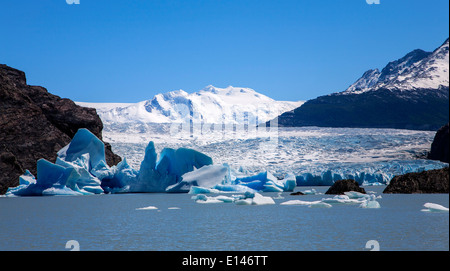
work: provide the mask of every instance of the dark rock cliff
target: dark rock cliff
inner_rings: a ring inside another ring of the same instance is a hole
[[[390,182],[383,192],[384,193],[400,193],[404,194],[421,193],[449,193],[449,167],[441,169],[424,171],[419,173],[408,173],[403,175],[395,176]]]
[[[449,123],[447,123],[447,124],[440,128],[437,132],[432,143],[430,153],[428,154],[428,158],[434,160],[438,160],[444,162],[449,163],[450,159],[450,138]]]
[[[71,139],[79,128],[87,128],[101,140],[103,125],[95,109],[80,107],[70,100],[61,98],[48,92],[45,88],[38,86],[30,86],[26,84],[25,72],[0,64],[0,194],[4,194],[9,187],[18,185],[19,177],[27,169],[36,175],[36,161],[41,158],[54,162],[56,158],[56,152],[69,143]],[[119,163],[121,158],[113,153],[109,144],[105,143],[106,160],[110,166]]]

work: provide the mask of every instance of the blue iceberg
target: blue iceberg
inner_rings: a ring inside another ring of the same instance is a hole
[[[293,191],[296,185],[296,177],[292,174],[288,174],[285,178],[280,180],[274,176],[274,175],[267,171],[255,175],[247,177],[237,178],[235,179],[234,183],[241,185],[246,186],[257,191],[268,192],[289,192]]]
[[[169,192],[188,192],[190,187],[185,187],[186,182],[182,182],[182,177],[184,174],[203,167],[204,166],[212,165],[213,161],[209,156],[191,149],[184,148],[176,149],[166,148],[162,150],[158,162],[157,160],[157,156],[153,142],[150,142],[145,151],[145,157],[141,164],[139,173],[136,182],[131,187],[131,192],[166,192],[167,188]]]
[[[212,186],[220,182],[224,182],[224,176],[228,174],[228,168],[219,166],[213,166],[203,169],[203,167],[212,165],[212,159],[204,154],[187,148],[173,149],[167,148],[162,151],[159,158],[155,150],[154,143],[150,142],[146,149],[144,159],[138,172],[129,166],[125,158],[116,166],[108,167],[105,158],[105,148],[103,142],[87,129],[79,129],[70,143],[59,151],[55,164],[42,158],[37,163],[37,179],[28,171],[19,178],[19,186],[8,189],[6,196],[30,196],[53,195],[83,195],[109,193],[154,192],[188,192],[191,186],[205,185]],[[184,175],[197,169],[201,170],[191,175]]]

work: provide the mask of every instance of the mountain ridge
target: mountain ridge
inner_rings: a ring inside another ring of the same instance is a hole
[[[197,92],[189,93],[183,90],[177,90],[156,94],[152,99],[130,104],[112,104],[109,107],[107,103],[94,103],[76,102],[78,105],[96,108],[98,113],[104,123],[127,123],[131,122],[154,123],[180,123],[192,121],[200,123],[229,124],[233,124],[252,123],[256,124],[263,123],[285,112],[293,109],[303,104],[303,101],[294,102],[286,101],[277,101],[250,88],[237,87],[229,86],[225,88],[220,88],[209,85]]]
[[[414,50],[397,60],[389,62],[382,70],[372,69],[365,72],[361,78],[351,85],[345,91],[333,93],[315,98],[306,102],[301,106],[292,111],[281,114],[278,118],[278,125],[287,127],[304,126],[339,127],[364,128],[388,128],[422,130],[436,130],[449,121],[449,42],[447,38],[444,43],[432,52],[428,52],[418,49]]]

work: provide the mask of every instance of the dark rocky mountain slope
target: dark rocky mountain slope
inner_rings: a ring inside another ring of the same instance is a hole
[[[345,91],[316,98],[308,101],[294,110],[283,114],[278,117],[278,125],[288,127],[310,126],[333,127],[388,128],[425,130],[436,130],[449,121],[449,41],[448,39],[432,53],[417,49],[397,60],[389,63],[381,71],[377,69],[368,71]]]
[[[55,163],[57,151],[69,143],[76,132],[80,128],[87,128],[99,138],[102,139],[103,124],[97,114],[95,109],[80,107],[70,100],[61,98],[48,92],[45,88],[38,86],[27,86],[25,72],[0,64],[0,194],[4,194],[8,187],[19,185],[19,177],[27,169],[36,175],[36,161],[42,157]],[[120,162],[121,158],[113,153],[110,145],[105,143],[107,164],[114,165]]]

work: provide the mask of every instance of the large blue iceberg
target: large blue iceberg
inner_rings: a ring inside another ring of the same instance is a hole
[[[182,148],[176,150],[167,148],[162,151],[158,159],[153,142],[149,143],[146,149],[145,156],[139,171],[132,169],[125,159],[116,166],[108,167],[105,158],[105,150],[103,142],[87,129],[80,129],[69,144],[58,152],[56,162],[52,163],[44,159],[40,159],[37,163],[37,179],[28,171],[19,178],[20,186],[8,189],[6,196],[67,195],[79,195],[111,193],[148,192],[165,192],[169,186],[171,192],[189,192],[182,188],[189,182],[182,180],[184,174],[209,165],[213,163],[211,158],[194,150]],[[202,180],[188,183],[192,185],[205,184]]]

